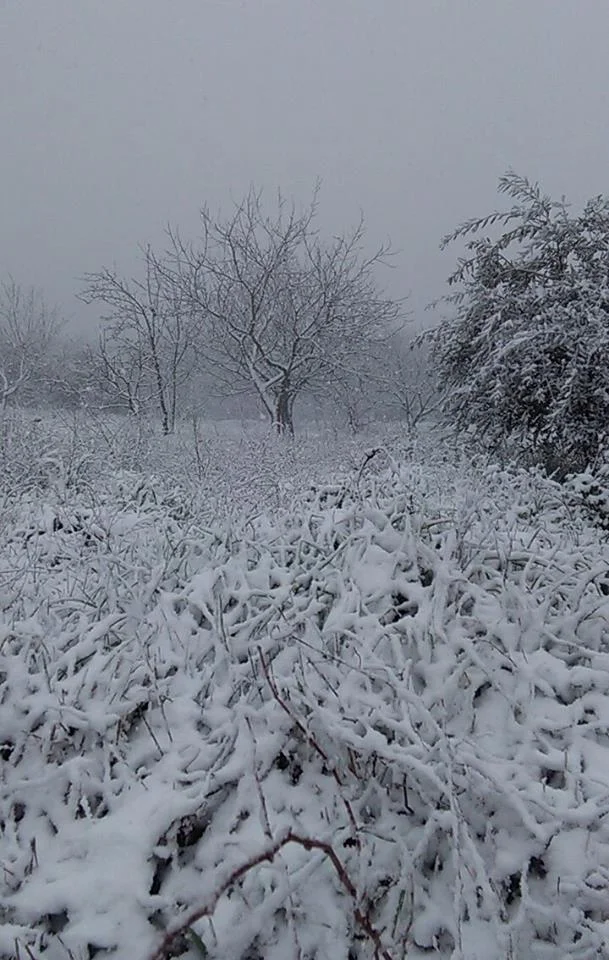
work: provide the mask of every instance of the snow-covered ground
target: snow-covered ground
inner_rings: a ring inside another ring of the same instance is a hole
[[[153,956],[255,960],[457,957],[471,960],[605,957],[609,952],[609,550],[605,532],[593,526],[573,496],[537,476],[468,463],[427,438],[416,442],[384,427],[364,438],[313,433],[291,444],[263,434],[192,424],[167,440],[119,421],[57,422],[44,418],[9,424],[3,436],[0,517],[0,957],[42,960],[141,960]]]

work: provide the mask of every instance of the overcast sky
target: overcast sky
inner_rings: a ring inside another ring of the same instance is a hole
[[[322,222],[327,231],[339,232],[365,214],[372,243],[390,237],[400,252],[387,282],[394,295],[409,293],[417,317],[426,302],[440,294],[452,258],[438,251],[438,240],[462,219],[495,207],[497,178],[509,167],[541,181],[548,191],[578,200],[609,190],[609,0],[0,0],[0,273],[40,287],[76,322],[87,323],[88,310],[73,299],[80,274],[110,264],[132,272],[137,242],[160,241],[167,220],[193,233],[199,206],[226,207],[253,183],[307,200],[317,176],[322,179]]]

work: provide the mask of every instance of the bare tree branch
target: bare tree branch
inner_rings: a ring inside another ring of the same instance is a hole
[[[98,362],[102,378],[113,395],[135,413],[152,401],[160,414],[163,432],[170,433],[175,427],[180,387],[192,373],[196,358],[196,345],[201,332],[200,311],[176,280],[173,270],[147,246],[141,249],[144,268],[143,279],[127,280],[108,268],[85,275],[81,298],[85,303],[102,302],[109,310],[103,318],[105,328],[101,335],[98,348]]]
[[[59,331],[60,324],[57,311],[47,306],[40,292],[33,287],[24,288],[10,276],[0,284],[0,409],[4,409],[8,403],[23,393],[27,384],[33,384],[35,380],[42,382],[49,376],[50,348]]]
[[[314,226],[318,193],[301,213],[279,194],[274,212],[266,213],[261,194],[252,189],[227,220],[213,216],[206,207],[201,212],[202,236],[198,245],[185,243],[176,230],[168,229],[173,278],[206,321],[206,363],[236,384],[245,384],[254,390],[272,422],[280,432],[294,432],[293,411],[296,400],[305,390],[318,393],[343,375],[344,365],[356,366],[376,341],[395,331],[401,321],[401,304],[378,293],[374,272],[387,259],[391,251],[384,246],[371,255],[364,255],[364,225],[362,220],[351,233],[322,243]]]

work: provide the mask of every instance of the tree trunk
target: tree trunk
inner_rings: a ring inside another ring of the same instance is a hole
[[[163,435],[168,435],[172,432],[171,428],[169,412],[165,394],[165,387],[159,359],[154,345],[153,344],[152,355],[158,405],[161,415],[162,429]]]
[[[293,411],[293,398],[287,391],[283,391],[277,396],[275,407],[275,419],[274,421],[277,432],[281,435],[289,434],[290,436],[294,436]]]

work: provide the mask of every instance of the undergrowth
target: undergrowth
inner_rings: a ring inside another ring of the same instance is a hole
[[[589,526],[562,488],[535,474],[482,468],[464,473],[444,457],[404,463],[387,447],[367,450],[356,470],[299,492],[280,510],[209,521],[192,486],[123,469],[94,476],[79,488],[55,484],[5,493],[0,570],[0,957],[60,960],[201,957],[244,960],[336,958],[582,958],[606,956],[609,913],[609,565],[603,532]]]

